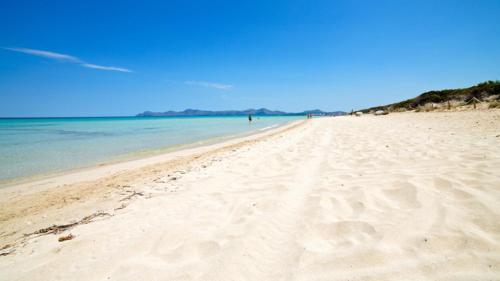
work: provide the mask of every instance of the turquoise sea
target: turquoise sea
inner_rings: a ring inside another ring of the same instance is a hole
[[[239,117],[103,117],[81,118],[10,118],[0,119],[0,184],[23,178],[67,171],[73,169],[91,166],[98,164],[122,160],[179,148],[185,145],[195,145],[220,140],[250,133],[281,125],[304,117],[277,116],[267,117],[254,117],[253,123],[249,123],[246,116]]]

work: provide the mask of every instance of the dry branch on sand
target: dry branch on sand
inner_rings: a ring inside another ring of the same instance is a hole
[[[109,216],[113,216],[111,214],[103,212],[97,212],[95,213],[85,217],[79,221],[68,224],[58,225],[53,225],[49,227],[41,229],[38,230],[32,233],[25,234],[25,236],[37,235],[56,234],[57,234],[81,224],[87,224],[97,217]]]
[[[21,238],[14,243],[5,245],[0,248],[0,256],[5,256],[10,254],[14,252],[16,246],[23,243],[32,236],[39,236],[51,234],[57,234],[61,233],[78,225],[87,224],[91,222],[98,217],[112,216],[112,214],[100,211],[87,216],[78,221],[72,223],[59,225],[52,225],[52,226],[40,229],[31,233],[24,234],[24,237]],[[76,236],[70,234],[66,236],[59,237],[58,241],[60,242],[73,239]]]
[[[144,196],[144,193],[142,192],[136,192],[134,189],[133,193],[121,199],[120,202],[124,201],[129,200],[135,196]]]

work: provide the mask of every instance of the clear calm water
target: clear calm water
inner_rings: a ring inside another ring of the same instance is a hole
[[[185,144],[190,144],[217,138],[226,138],[283,124],[303,117],[276,116],[270,117],[254,117],[254,121],[250,125],[246,117],[159,117],[155,118],[133,117],[76,118],[39,118],[17,119],[0,119],[0,183],[26,177],[57,172],[94,165],[100,163],[122,159],[142,153],[146,153],[161,149],[166,149]]]

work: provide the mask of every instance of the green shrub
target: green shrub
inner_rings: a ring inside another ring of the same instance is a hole
[[[497,101],[493,101],[489,104],[488,108],[492,109],[493,108],[500,108],[500,101],[495,100]]]
[[[487,81],[468,88],[454,89],[448,89],[437,91],[428,91],[412,99],[405,100],[400,102],[387,105],[374,107],[362,110],[361,111],[366,113],[372,110],[376,111],[377,110],[390,108],[395,111],[402,109],[411,110],[416,108],[416,111],[422,111],[426,109],[419,109],[417,108],[429,103],[443,103],[452,100],[465,102],[470,101],[473,97],[482,100],[493,95],[499,95],[498,100],[500,100],[500,79],[495,81]],[[492,106],[497,106],[496,104]]]

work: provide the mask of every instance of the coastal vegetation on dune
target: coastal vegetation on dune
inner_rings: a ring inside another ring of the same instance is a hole
[[[489,108],[500,108],[500,80],[490,81],[483,82],[471,87],[466,88],[452,89],[436,90],[425,92],[416,97],[399,102],[386,105],[373,107],[361,110],[363,113],[378,111],[376,110],[395,111],[406,111],[413,110],[420,111],[423,109],[443,108],[454,107],[467,106],[475,102],[487,102]]]

